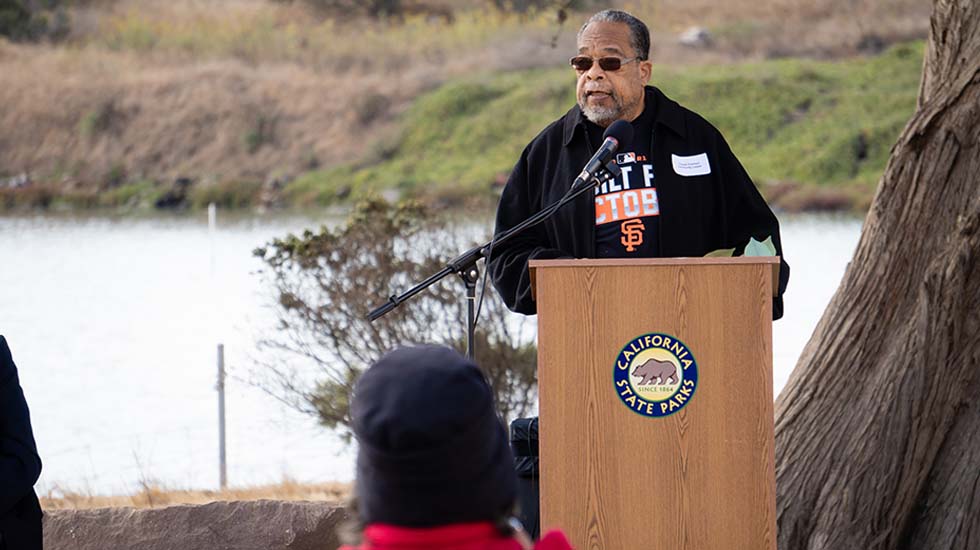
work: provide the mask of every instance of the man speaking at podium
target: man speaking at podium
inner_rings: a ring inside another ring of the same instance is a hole
[[[595,258],[700,257],[720,250],[722,254],[773,254],[783,256],[777,220],[718,130],[703,118],[666,97],[658,88],[647,85],[652,71],[649,31],[643,22],[624,11],[606,10],[593,15],[578,33],[578,53],[569,60],[577,75],[577,105],[535,137],[523,152],[507,182],[498,207],[495,233],[500,234],[560,199],[603,141],[604,129],[620,119],[633,125],[633,142],[620,144],[615,159],[622,175],[597,187],[594,194],[584,193],[547,220],[494,248],[488,267],[495,286],[511,310],[526,314],[536,314],[527,262],[532,259]],[[773,319],[781,318],[783,311],[782,295],[788,282],[789,266],[781,261],[778,294],[773,301]]]

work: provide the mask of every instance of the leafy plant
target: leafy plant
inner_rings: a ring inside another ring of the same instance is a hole
[[[264,274],[274,290],[279,323],[276,331],[259,341],[260,349],[273,360],[260,360],[257,383],[266,391],[300,411],[316,416],[323,425],[349,435],[349,398],[355,382],[365,368],[395,346],[426,342],[464,348],[466,306],[462,297],[462,283],[450,276],[373,323],[367,320],[368,313],[396,289],[403,290],[441,269],[455,254],[474,245],[460,226],[440,227],[437,219],[417,203],[393,205],[374,197],[358,203],[346,224],[334,229],[325,227],[275,240],[253,253],[265,262]],[[499,412],[507,419],[527,414],[534,401],[536,385],[536,350],[532,336],[522,329],[523,318],[511,314],[493,292],[487,292],[477,333],[476,358],[494,389]]]
[[[274,136],[275,118],[261,114],[254,118],[251,122],[248,130],[243,137],[243,142],[246,150],[249,154],[253,154],[264,145],[274,142]]]

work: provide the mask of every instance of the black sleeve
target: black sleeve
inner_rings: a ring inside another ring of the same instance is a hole
[[[40,475],[41,465],[31,427],[28,407],[21,388],[10,350],[4,337],[0,335],[0,516],[4,515],[30,491]]]
[[[494,246],[488,262],[488,269],[495,287],[509,309],[529,316],[536,313],[536,304],[532,297],[531,284],[528,261],[532,259],[553,259],[569,256],[550,245],[544,226],[539,223],[505,242]],[[495,232],[496,236],[519,224],[538,211],[541,206],[541,183],[535,183],[533,188],[530,179],[535,173],[530,165],[529,158],[532,145],[528,145],[512,172],[504,188],[497,210]]]
[[[718,132],[717,137],[717,152],[720,165],[720,175],[725,192],[725,213],[727,224],[729,246],[736,248],[736,253],[742,253],[752,237],[761,242],[770,236],[780,259],[780,266],[777,296],[773,300],[773,320],[783,317],[783,297],[789,278],[790,270],[783,253],[778,221],[741,164],[737,159],[724,138]]]

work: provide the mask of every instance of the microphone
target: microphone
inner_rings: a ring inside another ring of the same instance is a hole
[[[625,120],[617,120],[606,129],[603,135],[604,140],[599,149],[588,162],[573,184],[572,189],[588,184],[600,169],[604,167],[621,145],[628,145],[633,139],[633,126]]]

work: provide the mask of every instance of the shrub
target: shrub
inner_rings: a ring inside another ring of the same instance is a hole
[[[452,227],[440,227],[431,215],[415,202],[393,206],[379,198],[359,202],[347,223],[335,229],[324,228],[275,240],[254,252],[266,264],[263,273],[274,291],[279,324],[275,331],[260,340],[259,348],[274,358],[260,362],[257,383],[284,402],[319,419],[323,425],[349,435],[349,396],[360,373],[381,355],[399,345],[426,342],[464,347],[466,306],[462,297],[462,284],[452,275],[373,323],[366,316],[395,288],[402,290],[440,270],[455,254],[473,246]],[[499,410],[506,419],[527,414],[534,401],[536,384],[536,349],[532,339],[521,330],[522,319],[510,314],[496,295],[487,291],[477,332],[476,358],[494,389]]]
[[[274,142],[275,118],[266,115],[260,114],[251,121],[248,130],[243,137],[243,142],[246,150],[249,154],[253,154],[264,145]]]
[[[245,208],[250,207],[258,203],[258,199],[262,186],[261,182],[255,181],[244,181],[229,180],[209,185],[200,185],[192,187],[189,198],[192,207],[198,209],[207,207],[211,202],[222,208]]]
[[[57,40],[67,36],[69,28],[69,21],[65,6],[68,2],[61,0],[0,0],[0,35],[15,41],[31,41],[46,38]]]

